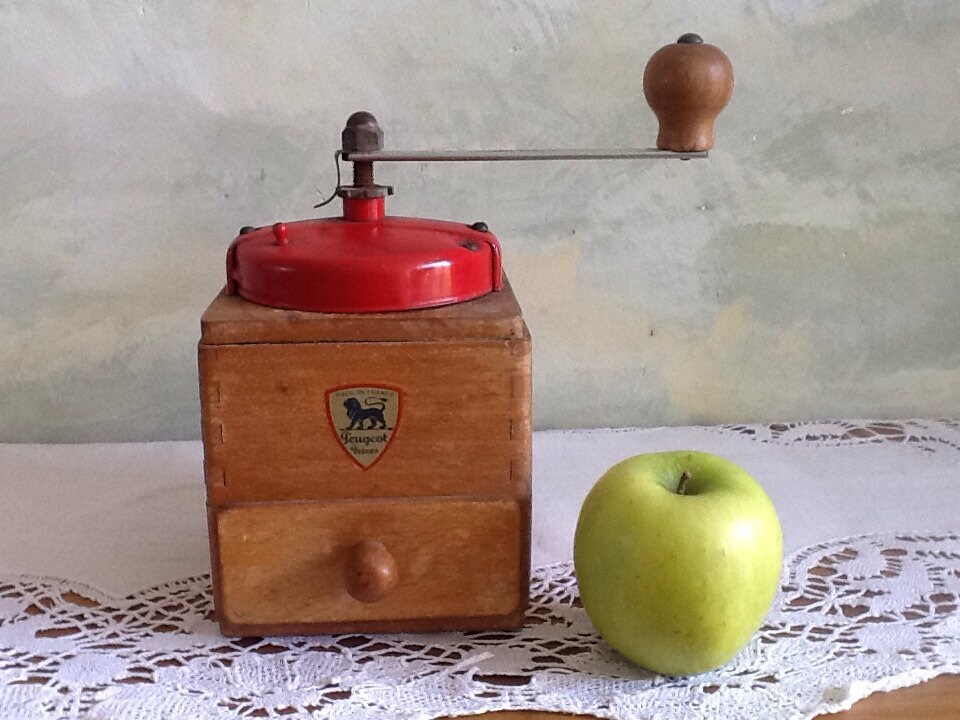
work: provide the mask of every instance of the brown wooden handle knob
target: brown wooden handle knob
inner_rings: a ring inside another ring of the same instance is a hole
[[[683,36],[675,43],[661,48],[650,59],[644,71],[643,84],[645,97],[657,116],[660,124],[657,145],[658,149],[682,152],[703,151],[713,147],[713,126],[715,118],[731,99],[734,83],[733,67],[728,57],[717,47],[706,43],[697,35],[690,33]]]
[[[345,569],[345,580],[347,589],[351,596],[362,602],[369,603],[376,602],[382,599],[396,586],[398,579],[396,561],[382,542],[367,540],[358,543],[350,548]]]

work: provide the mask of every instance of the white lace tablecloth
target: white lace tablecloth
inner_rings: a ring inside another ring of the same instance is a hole
[[[79,718],[102,720],[203,720],[209,718],[435,718],[502,709],[556,710],[614,718],[805,718],[846,708],[872,692],[906,686],[946,673],[960,673],[960,422],[914,420],[891,422],[852,421],[782,425],[540,432],[534,438],[534,525],[532,605],[522,631],[392,635],[359,635],[231,640],[220,637],[211,616],[200,445],[196,443],[57,446],[0,445],[0,719]],[[765,486],[781,516],[787,553],[780,595],[759,634],[729,665],[709,674],[681,679],[652,675],[627,663],[597,637],[578,602],[570,561],[577,511],[590,486],[609,465],[633,453],[684,448],[719,453],[742,465]]]

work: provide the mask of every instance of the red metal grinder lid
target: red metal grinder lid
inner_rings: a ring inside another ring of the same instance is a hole
[[[471,226],[439,220],[384,216],[384,197],[374,198],[344,198],[344,217],[299,221],[245,230],[233,241],[227,254],[227,292],[266,306],[317,312],[362,313],[420,309],[466,301],[502,289],[501,253],[498,241],[481,222]]]

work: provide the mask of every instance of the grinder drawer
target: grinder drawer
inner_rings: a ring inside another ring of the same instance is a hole
[[[422,627],[515,627],[522,624],[527,599],[528,565],[526,539],[528,521],[517,502],[508,499],[430,498],[260,504],[211,509],[212,540],[218,547],[219,567],[215,568],[221,626],[225,633],[242,635],[394,630],[416,630]]]

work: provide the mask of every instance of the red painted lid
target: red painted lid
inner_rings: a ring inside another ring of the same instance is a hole
[[[481,223],[472,226],[451,222],[425,219],[383,216],[383,198],[344,199],[344,217],[281,223],[244,232],[233,241],[227,255],[227,292],[265,306],[318,312],[349,313],[382,312],[426,308],[466,301],[503,288],[499,242]]]

